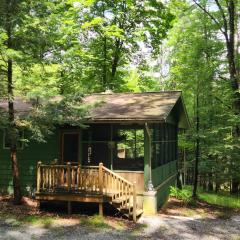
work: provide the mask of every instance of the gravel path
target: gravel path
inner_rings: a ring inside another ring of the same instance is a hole
[[[142,217],[134,228],[131,227],[118,230],[110,228],[96,228],[79,224],[79,221],[74,220],[62,220],[59,222],[55,222],[52,226],[33,225],[29,224],[23,225],[13,219],[6,219],[0,218],[0,239],[22,239],[26,240],[31,239],[45,239],[49,240],[56,239],[82,239],[86,240],[91,239],[101,240],[146,239],[156,239],[173,240],[177,239],[196,240],[215,240],[219,239],[240,240],[240,215],[236,215],[227,220],[219,219],[201,218],[200,216],[190,217],[169,216],[167,215],[160,214],[156,216],[146,217]]]

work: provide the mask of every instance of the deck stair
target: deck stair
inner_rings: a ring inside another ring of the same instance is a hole
[[[88,202],[94,202],[99,203],[99,213],[102,214],[103,210],[103,203],[108,202],[118,210],[119,214],[125,216],[134,221],[142,214],[142,209],[137,208],[136,189],[135,184],[128,181],[119,175],[107,168],[101,163],[97,166],[92,166],[84,167],[80,165],[72,165],[69,163],[66,165],[44,165],[39,161],[37,168],[37,186],[36,199],[41,200],[52,200],[67,201],[71,204],[71,201]]]

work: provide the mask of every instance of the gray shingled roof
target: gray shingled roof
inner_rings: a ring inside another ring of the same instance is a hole
[[[90,110],[90,115],[89,122],[130,122],[144,122],[163,121],[167,121],[168,118],[172,110],[177,106],[179,118],[184,118],[184,124],[187,128],[189,124],[187,116],[184,105],[182,101],[181,92],[179,91],[164,91],[160,92],[131,93],[109,93],[95,94],[89,95],[84,97],[83,101],[88,104],[96,104],[96,106]],[[33,103],[24,101],[19,98],[15,98],[15,108],[17,112],[24,112],[29,111]],[[0,104],[0,108],[7,109],[7,102],[3,100]]]
[[[99,94],[93,94],[85,97],[84,102],[92,104],[95,103],[100,103],[99,106],[91,110],[90,113],[91,119],[96,121],[103,120],[162,120],[166,119],[171,110],[174,106],[181,95],[181,92],[177,91],[173,91],[169,92],[158,92],[136,93],[121,93]]]

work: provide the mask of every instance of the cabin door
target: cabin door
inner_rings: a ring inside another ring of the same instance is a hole
[[[62,142],[62,163],[65,164],[68,162],[74,163],[77,164],[79,163],[79,133],[65,132],[63,133],[62,134],[61,140]]]

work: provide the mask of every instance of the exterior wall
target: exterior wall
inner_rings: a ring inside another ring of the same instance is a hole
[[[167,200],[169,195],[170,186],[174,186],[176,181],[177,165],[177,161],[173,161],[164,165],[152,170],[152,179],[154,188],[157,190],[157,206],[158,208],[162,206]]]
[[[22,190],[24,194],[29,194],[33,191],[36,186],[36,166],[38,161],[42,161],[42,163],[49,163],[58,157],[59,160],[59,138],[58,134],[54,134],[47,139],[47,143],[43,143],[31,142],[25,145],[22,150],[18,150],[17,154],[20,173],[20,179]],[[11,167],[10,154],[9,149],[4,149],[3,145],[4,143],[3,138],[4,136],[3,131],[0,131],[0,193],[12,193],[13,190],[12,185],[12,178]]]
[[[145,190],[147,191],[148,182],[150,178],[150,166],[149,162],[150,152],[150,144],[152,149],[151,156],[151,167],[152,183],[155,191],[150,194],[150,192],[145,192],[145,198],[147,202],[151,199],[154,195],[156,199],[156,207],[158,208],[162,206],[167,200],[169,195],[170,186],[174,186],[176,181],[177,173],[177,152],[175,148],[173,153],[171,151],[171,155],[167,154],[167,158],[171,157],[171,159],[165,159],[163,163],[163,161],[153,156],[153,147],[154,149],[153,142],[154,144],[153,137],[154,133],[153,132],[154,126],[150,124],[149,128],[151,129],[151,138],[150,140],[147,134],[147,131],[145,131],[145,149],[144,172],[144,176]],[[176,132],[174,139],[171,135],[171,140],[168,136],[160,137],[163,133],[159,132],[159,136],[160,136],[159,142],[164,141],[168,141],[172,142],[173,140],[177,142],[177,134]],[[174,128],[176,128],[175,124],[170,125]],[[148,208],[147,204],[144,205]],[[164,135],[167,133],[164,131]],[[161,147],[159,151],[162,151]],[[153,210],[148,212],[154,212]],[[159,167],[159,162],[161,163]],[[161,131],[161,127],[160,130]]]
[[[56,159],[61,159],[60,152],[60,131],[58,131],[53,135],[52,135],[47,139],[47,143],[43,143],[31,142],[21,150],[18,151],[18,159],[20,171],[20,179],[23,192],[26,194],[30,191],[34,191],[36,184],[36,166],[38,161],[42,161],[44,163],[49,163]],[[165,164],[152,169],[152,180],[154,188],[157,189],[157,206],[160,207],[166,200],[168,196],[169,192],[169,186],[174,185],[175,181],[175,177],[169,178],[172,176],[176,175],[177,169],[177,164],[176,160]],[[138,186],[137,187],[138,193],[141,200],[143,192],[147,190],[147,185],[149,178],[150,167],[149,164],[149,140],[145,130],[144,143],[144,173],[137,172],[134,176],[134,172],[127,173],[123,171],[119,171],[121,175],[130,181],[136,181]],[[12,181],[11,166],[9,150],[3,148],[3,133],[4,132],[0,131],[0,193],[5,192],[12,193]]]
[[[144,191],[144,174],[143,172],[139,172],[125,171],[116,170],[113,172],[115,172],[121,176],[122,177],[131,182],[136,184],[136,190],[138,194],[142,194]]]

